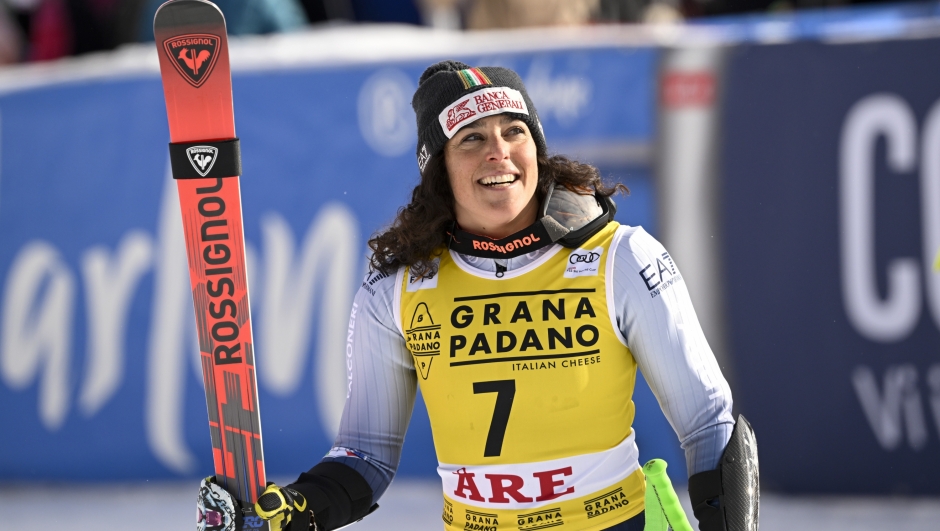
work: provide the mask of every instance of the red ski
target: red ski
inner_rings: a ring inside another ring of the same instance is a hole
[[[162,5],[155,15],[154,28],[169,121],[171,165],[178,186],[201,355],[216,478],[219,483],[249,510],[265,488],[265,477],[246,271],[239,179],[241,172],[238,140],[235,135],[230,68],[224,17],[218,7],[205,0],[173,0]]]

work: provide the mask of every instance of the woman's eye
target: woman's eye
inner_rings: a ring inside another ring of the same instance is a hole
[[[524,134],[525,132],[522,127],[518,126],[513,126],[515,127],[511,127],[507,132],[507,135],[513,135]]]
[[[482,140],[482,136],[478,134],[475,133],[465,136],[461,142],[466,142],[473,141]]]

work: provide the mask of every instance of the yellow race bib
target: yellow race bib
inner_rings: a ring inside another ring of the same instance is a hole
[[[609,257],[618,225],[611,223],[576,250],[555,246],[526,267],[500,274],[479,271],[445,249],[439,260],[437,274],[430,278],[411,278],[406,269],[400,273],[399,323],[411,353],[430,418],[445,496],[444,518],[447,529],[532,530],[548,527],[584,531],[602,530],[643,511],[644,483],[631,427],[634,414],[632,398],[637,364],[613,323],[607,283]]]

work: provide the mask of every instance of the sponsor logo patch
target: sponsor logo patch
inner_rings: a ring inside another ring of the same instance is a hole
[[[466,107],[470,103],[470,99],[465,99],[448,109],[447,114],[447,118],[445,124],[445,130],[450,131],[456,128],[457,125],[478,114]]]
[[[172,63],[187,82],[198,89],[208,78],[216,62],[218,55],[220,40],[218,36],[210,34],[189,34],[171,38],[164,41],[164,49]]]
[[[432,289],[437,287],[438,277],[439,257],[433,261],[434,265],[433,273],[431,275],[423,277],[417,277],[413,275],[409,275],[406,291],[409,292],[413,292],[424,289]]]
[[[213,166],[217,158],[218,148],[211,146],[191,146],[185,150],[188,159],[191,163],[195,170],[200,176],[205,177]]]
[[[490,87],[472,93],[460,99],[442,111],[439,116],[439,121],[447,138],[452,138],[458,129],[483,117],[509,112],[528,115],[529,113],[524,99],[519,91],[506,87]]]
[[[430,154],[428,152],[426,144],[423,144],[420,152],[417,159],[419,170],[423,172],[430,158]]]
[[[612,511],[624,508],[630,503],[627,497],[622,491],[622,487],[582,502],[588,519],[603,515]]]
[[[365,459],[365,456],[360,452],[356,450],[350,448],[344,447],[333,447],[326,455],[326,457],[352,457],[360,459]]]
[[[374,286],[377,282],[383,279],[388,277],[390,275],[377,271],[370,271],[366,276],[361,285],[361,288],[367,291],[370,295],[375,296],[376,292]]]
[[[440,354],[441,337],[440,333],[441,325],[434,322],[426,303],[420,302],[416,308],[411,320],[411,327],[405,331],[406,343],[414,357],[415,367],[425,381],[428,377],[434,357]]]
[[[498,514],[479,512],[480,511],[465,510],[465,517],[464,531],[494,531],[499,528]]]
[[[486,473],[479,469],[463,467],[455,470],[447,476],[443,474],[445,494],[471,502],[477,502],[478,506],[499,507],[503,504],[525,504],[540,503],[561,498],[569,499],[575,497],[576,487],[572,484],[575,474],[573,466],[565,466],[550,470],[534,470],[531,474]],[[561,521],[560,508],[550,509],[557,514],[556,522]],[[539,514],[545,509],[541,509],[537,512],[518,516],[522,518]],[[476,513],[478,516],[496,518],[496,514]],[[450,476],[457,475],[456,481]],[[584,474],[579,471],[578,475]]]
[[[261,517],[257,516],[245,516],[243,522],[243,527],[246,529],[263,529],[265,522]]]
[[[643,280],[650,294],[651,298],[655,298],[663,292],[667,290],[677,283],[682,281],[682,277],[678,272],[672,259],[668,252],[663,252],[661,256],[656,258],[654,262],[647,265],[639,271],[639,275]]]
[[[534,531],[564,525],[561,508],[555,507],[534,512],[526,513],[517,515],[517,523],[519,531]]]
[[[564,275],[565,278],[572,278],[584,276],[594,276],[598,275],[603,248],[599,246],[593,249],[577,249],[571,252],[566,263],[566,267]]]
[[[451,525],[453,521],[454,515],[453,504],[449,501],[445,499],[442,514],[442,519],[446,524]]]
[[[542,240],[533,233],[529,235],[521,238],[516,238],[503,244],[499,244],[489,241],[472,239],[472,245],[474,250],[492,251],[506,254],[522,248],[530,246],[535,243]]]

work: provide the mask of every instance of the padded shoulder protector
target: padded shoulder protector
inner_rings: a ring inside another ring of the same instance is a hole
[[[699,530],[704,531],[759,531],[759,473],[756,437],[751,426],[743,416],[739,415],[736,424],[717,469],[693,475],[689,479],[689,491],[694,513],[699,522]]]

